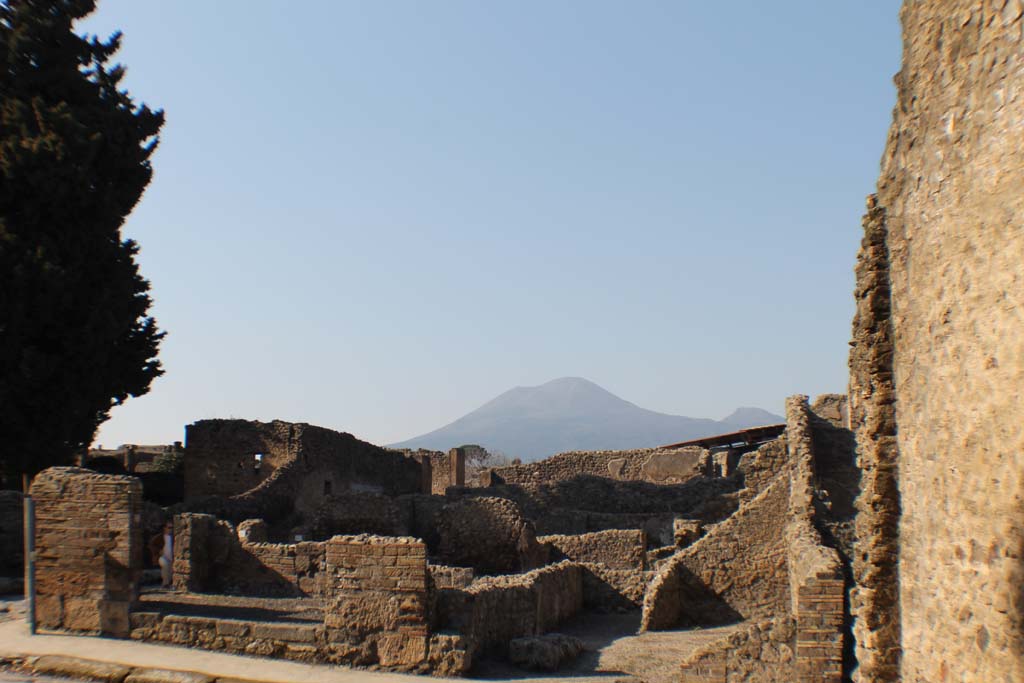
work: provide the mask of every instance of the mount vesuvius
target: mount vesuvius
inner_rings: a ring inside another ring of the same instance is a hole
[[[491,451],[531,461],[569,450],[615,450],[650,447],[708,436],[750,427],[784,422],[784,418],[761,409],[744,407],[722,420],[717,420],[670,415],[647,410],[616,396],[594,383],[582,378],[566,377],[533,387],[517,387],[505,392],[477,409],[447,425],[426,434],[392,445],[397,448],[419,448],[442,450],[465,444],[478,444]]]

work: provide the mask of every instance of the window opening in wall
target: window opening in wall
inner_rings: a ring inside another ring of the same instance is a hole
[[[323,486],[323,493],[325,496],[332,494],[332,482],[329,480],[325,480]]]
[[[259,472],[262,464],[263,454],[259,453],[255,453],[253,457],[253,467],[255,472]]]

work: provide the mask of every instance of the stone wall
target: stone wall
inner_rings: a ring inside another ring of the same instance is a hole
[[[428,569],[431,579],[435,588],[439,590],[450,589],[460,589],[467,588],[473,581],[475,577],[475,571],[469,567],[457,567],[445,565],[429,564]]]
[[[896,80],[898,95],[875,200],[870,206],[858,275],[858,296],[880,299],[873,308],[859,300],[851,362],[851,397],[865,479],[858,523],[858,586],[855,604],[861,681],[893,680],[897,666],[904,681],[1024,680],[1024,599],[1022,595],[1024,540],[1024,419],[1019,387],[1024,386],[1024,342],[1020,312],[1024,307],[1024,154],[1024,49],[1020,1],[908,0],[902,9],[904,60]],[[888,270],[891,316],[884,305],[884,271]],[[885,326],[891,326],[892,356],[886,354]]]
[[[502,483],[511,484],[549,483],[568,480],[584,475],[621,480],[633,480],[664,484],[680,483],[709,472],[711,461],[708,450],[697,447],[688,447],[674,450],[642,449],[623,451],[577,451],[561,453],[537,462],[492,469],[488,478],[490,485]]]
[[[783,470],[787,466],[789,455],[785,434],[779,438],[762,445],[755,450],[744,454],[739,461],[738,468],[744,487],[740,494],[743,500],[750,500],[767,488]]]
[[[332,495],[324,498],[312,516],[312,526],[313,540],[325,540],[336,535],[345,535],[372,534],[402,536],[409,532],[405,523],[403,511],[395,498],[376,493],[361,492]]]
[[[325,585],[325,543],[305,542],[286,544],[242,541],[232,524],[208,515],[196,514],[182,514],[175,517],[174,530],[174,586],[179,590],[240,595],[289,597],[306,596],[322,597],[329,594],[329,586]]]
[[[796,655],[794,680],[804,683],[840,683],[843,675],[845,581],[840,557],[836,550],[825,546],[815,526],[817,487],[815,444],[812,427],[812,415],[806,396],[792,396],[786,402],[787,427],[786,432],[791,466],[790,517],[786,527],[787,569],[791,602],[789,613],[796,622]]]
[[[472,497],[454,501],[443,506],[435,518],[439,542],[436,550],[439,558],[447,564],[472,567],[482,574],[496,574],[529,570],[546,564],[548,560],[548,549],[537,541],[533,524],[523,517],[517,505],[509,499],[486,497]]]
[[[24,553],[23,496],[21,492],[12,490],[0,490],[0,576],[19,576],[24,572],[23,561]]]
[[[480,578],[464,591],[448,591],[440,605],[442,624],[463,633],[475,653],[488,652],[500,656],[507,654],[508,642],[514,638],[543,634],[579,612],[583,606],[583,568],[577,564],[566,561],[522,574]]]
[[[542,536],[537,539],[539,543],[546,544],[552,548],[551,559],[556,561],[566,559],[581,563],[600,563],[611,569],[631,569],[642,570],[646,569],[646,558],[647,540],[643,530],[612,530],[576,535],[558,535]]]
[[[426,546],[415,539],[372,536],[337,536],[327,542],[327,570],[332,596],[325,612],[325,623],[330,641],[340,646],[364,650],[372,648],[380,665],[387,668],[413,670],[427,665],[430,640],[429,627],[430,622]]]
[[[583,570],[583,599],[585,607],[602,613],[634,611],[642,608],[645,591],[654,576],[654,571],[635,569],[613,569],[602,563],[581,563]]]
[[[431,492],[436,495],[443,495],[449,486],[465,486],[465,476],[466,454],[464,450],[459,448],[454,448],[445,453],[432,454],[430,461],[432,472],[432,483]]]
[[[141,483],[133,477],[100,474],[80,468],[54,467],[43,471],[34,478],[30,491],[35,503],[37,622],[42,629],[63,629],[126,637],[130,633],[129,612],[136,595],[138,578],[142,565],[141,511],[142,507]]]
[[[787,617],[778,618],[751,623],[741,630],[697,650],[682,663],[679,683],[791,683],[802,679],[797,677],[792,644],[796,630],[793,620]]]
[[[850,420],[857,433],[857,464],[861,471],[861,490],[856,501],[854,569],[855,585],[850,594],[858,666],[857,679],[865,683],[897,680],[900,666],[900,611],[898,575],[900,501],[893,373],[891,306],[885,212],[871,197],[868,212],[864,219],[864,235],[857,261],[856,309],[850,355]]]
[[[177,511],[211,513],[238,522],[250,517],[262,517],[272,522],[294,511],[311,517],[324,500],[335,494],[368,492],[395,495],[420,492],[423,487],[423,468],[420,463],[397,452],[360,441],[351,435],[301,423],[294,424],[278,421],[268,423],[240,420],[202,420],[186,427],[185,472],[186,504]]]
[[[694,544],[680,551],[664,563],[648,587],[644,600],[641,630],[661,630],[671,628],[681,623],[698,625],[729,622],[744,619],[769,618],[788,609],[790,602],[790,590],[786,567],[787,550],[784,533],[789,511],[789,477],[781,476],[760,494]]]

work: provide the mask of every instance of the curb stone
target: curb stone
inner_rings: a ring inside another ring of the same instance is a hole
[[[135,667],[61,655],[44,655],[35,657],[29,657],[22,660],[23,668],[35,674],[41,674],[111,683],[215,683],[258,683],[250,680],[226,677],[220,678],[197,672],[144,667]]]
[[[45,655],[27,659],[25,663],[28,668],[37,673],[76,678],[82,678],[110,683],[122,683],[131,671],[130,667],[115,664],[59,655]]]

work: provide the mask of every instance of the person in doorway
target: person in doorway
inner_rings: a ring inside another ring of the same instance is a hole
[[[149,549],[154,561],[161,569],[161,587],[169,590],[172,586],[173,544],[173,523],[169,520],[164,525],[161,533],[156,534],[149,542]]]

